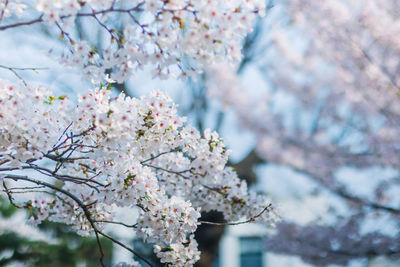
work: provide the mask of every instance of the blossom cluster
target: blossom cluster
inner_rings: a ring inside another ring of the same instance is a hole
[[[174,244],[170,247],[165,248],[158,246],[154,246],[154,251],[159,258],[160,258],[162,263],[174,263],[177,265],[181,265],[192,266],[195,262],[199,260],[199,253],[193,253],[193,251],[197,251],[197,243],[192,234],[187,243],[183,244]],[[187,259],[186,263],[181,261],[181,255],[188,255],[184,258]]]
[[[111,0],[35,0],[25,9],[35,12],[39,12],[39,21],[44,22],[50,27],[56,25],[58,31],[68,40],[71,45],[62,57],[62,62],[68,65],[81,67],[91,79],[101,80],[106,72],[111,72],[111,78],[119,82],[124,82],[134,73],[145,66],[150,65],[155,76],[165,78],[170,76],[183,78],[201,72],[203,67],[223,59],[232,62],[237,62],[241,57],[241,43],[244,36],[252,30],[252,25],[256,16],[265,14],[265,1],[259,0],[212,1],[208,0],[195,1],[181,0],[168,1],[156,0],[115,1]],[[90,18],[91,32],[96,25],[108,35],[106,43],[103,47],[95,46],[87,41],[80,40],[72,27],[78,19]],[[117,25],[123,20],[122,28]]]
[[[177,266],[189,266],[199,259],[197,244],[191,235],[199,225],[200,210],[217,210],[223,212],[227,221],[246,220],[273,224],[276,218],[269,202],[265,197],[248,191],[246,183],[240,180],[232,169],[226,166],[229,153],[216,133],[206,130],[202,137],[196,129],[184,123],[185,119],[177,115],[176,107],[167,95],[157,91],[139,99],[126,97],[122,94],[113,98],[111,91],[103,87],[79,95],[77,103],[65,96],[55,96],[42,88],[23,88],[3,80],[0,84],[0,173],[3,180],[14,179],[50,186],[46,193],[38,189],[25,204],[32,214],[32,221],[38,223],[45,219],[69,224],[81,234],[85,235],[102,231],[104,225],[113,221],[115,207],[132,207],[140,212],[133,230],[145,241],[156,244],[155,251],[162,261]],[[19,176],[21,170],[32,170],[25,176]]]

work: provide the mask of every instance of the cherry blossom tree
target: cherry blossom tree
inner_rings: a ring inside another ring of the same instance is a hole
[[[193,234],[199,224],[211,223],[200,219],[200,211],[218,211],[222,213],[227,224],[258,222],[273,225],[277,218],[271,203],[266,197],[248,189],[246,182],[239,179],[233,168],[227,166],[229,152],[218,134],[207,129],[201,133],[185,122],[185,118],[178,115],[176,106],[168,95],[159,91],[135,99],[123,93],[112,95],[113,81],[124,82],[146,65],[151,68],[154,75],[160,78],[174,77],[183,78],[199,74],[204,67],[225,59],[233,64],[241,58],[241,43],[244,36],[251,31],[254,17],[264,13],[265,5],[262,1],[164,1],[157,0],[135,1],[110,0],[14,1],[5,0],[0,5],[0,31],[12,31],[17,28],[40,26],[51,36],[66,40],[63,54],[51,53],[65,65],[79,69],[98,86],[88,91],[80,90],[79,96],[55,94],[41,86],[27,83],[18,71],[36,68],[16,68],[9,66],[0,66],[14,73],[17,81],[0,80],[0,178],[2,190],[13,206],[29,210],[31,223],[36,224],[46,220],[67,224],[81,236],[95,236],[101,256],[103,252],[100,236],[108,239],[127,250],[149,265],[149,261],[134,250],[105,231],[105,225],[115,224],[129,228],[145,241],[154,245],[154,251],[161,262],[174,266],[191,266],[201,257]],[[107,35],[101,45],[96,46],[84,40],[77,25],[87,21]],[[135,222],[118,221],[115,217],[115,208],[129,208],[138,214]],[[118,266],[138,266],[136,262]],[[102,255],[99,262],[105,266]]]
[[[345,264],[354,259],[373,258],[379,256],[400,257],[398,222],[400,214],[399,189],[399,85],[399,48],[396,36],[399,32],[399,1],[315,1],[289,0],[275,5],[261,24],[261,29],[258,36],[253,36],[248,53],[244,57],[242,68],[233,68],[225,63],[208,70],[208,94],[234,110],[244,129],[251,129],[257,139],[257,144],[250,154],[265,162],[286,166],[312,180],[317,189],[313,193],[328,194],[332,200],[330,213],[323,216],[331,219],[313,221],[308,225],[301,225],[288,221],[282,223],[278,226],[276,235],[267,238],[267,251],[300,256],[304,260],[316,265]],[[246,93],[246,89],[238,76],[245,68],[258,71],[265,82],[256,94]],[[356,173],[372,172],[373,168],[380,170],[362,184],[351,183]],[[373,228],[367,232],[365,224],[383,221],[388,230]],[[389,177],[383,177],[384,170],[390,170],[393,174]],[[354,170],[346,175],[340,175],[345,168]],[[261,51],[265,52],[262,59],[256,56]],[[343,212],[343,203],[348,207]]]

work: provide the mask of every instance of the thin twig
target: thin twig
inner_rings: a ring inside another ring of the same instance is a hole
[[[12,67],[1,65],[0,64],[0,68],[6,69],[10,69],[24,71],[29,70],[33,71],[42,70],[47,70],[50,68],[44,67]]]
[[[250,219],[244,221],[234,222],[230,222],[220,223],[216,222],[202,221],[200,219],[199,223],[204,224],[215,225],[220,226],[237,225],[250,223],[255,221],[255,219],[261,216],[265,211],[269,211],[271,209],[272,205],[273,204],[270,204],[264,208],[260,213],[255,216],[250,218]]]
[[[21,80],[25,87],[27,87],[28,86],[26,81],[15,71],[15,69],[8,67],[0,66],[2,68],[6,69],[10,71],[20,80]]]
[[[137,223],[132,225],[126,224],[122,222],[113,221],[103,220],[95,220],[95,222],[104,223],[116,224],[124,226],[130,228],[135,228],[137,227]]]
[[[103,232],[99,231],[98,233],[109,239],[113,242],[119,245],[129,251],[143,261],[149,265],[149,266],[154,267],[149,261],[139,254],[134,250],[116,239],[109,235]]]
[[[182,151],[179,149],[172,149],[174,150],[162,152],[158,154],[140,162],[142,164],[146,163],[147,162],[151,161],[158,158],[159,157],[166,154],[171,153]]]
[[[3,181],[3,186],[5,189],[4,191],[7,195],[10,202],[14,207],[19,208],[24,208],[24,206],[20,206],[15,203],[13,199],[10,191],[7,187],[5,181]]]

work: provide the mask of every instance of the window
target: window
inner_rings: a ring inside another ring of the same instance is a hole
[[[240,267],[263,267],[263,248],[262,239],[259,237],[241,237],[240,240]]]

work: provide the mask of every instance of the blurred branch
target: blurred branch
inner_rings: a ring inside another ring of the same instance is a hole
[[[349,192],[342,186],[341,187],[329,184],[326,180],[334,181],[333,177],[326,178],[320,177],[316,173],[312,173],[304,169],[298,168],[299,167],[290,166],[293,170],[299,173],[304,174],[321,185],[329,191],[340,197],[350,201],[354,202],[363,206],[371,208],[376,210],[380,210],[391,213],[395,215],[400,215],[400,209],[395,208],[370,201],[354,195]]]
[[[239,162],[235,164],[231,164],[231,166],[235,169],[237,173],[240,178],[246,180],[247,184],[252,184],[257,181],[257,176],[253,168],[258,165],[264,163],[264,160],[260,157],[258,155],[255,150],[254,148],[246,157]]]
[[[316,266],[325,266],[329,264],[339,264],[344,267],[351,260],[355,259],[382,256],[392,257],[400,255],[400,249],[397,238],[384,235],[376,232],[367,234],[362,237],[359,232],[359,225],[357,221],[360,217],[355,216],[348,221],[333,227],[320,225],[314,223],[304,226],[299,226],[293,223],[283,222],[277,225],[278,233],[267,237],[266,242],[266,247],[268,251],[280,254],[298,255],[305,261],[311,263]],[[318,235],[312,234],[317,232]]]

